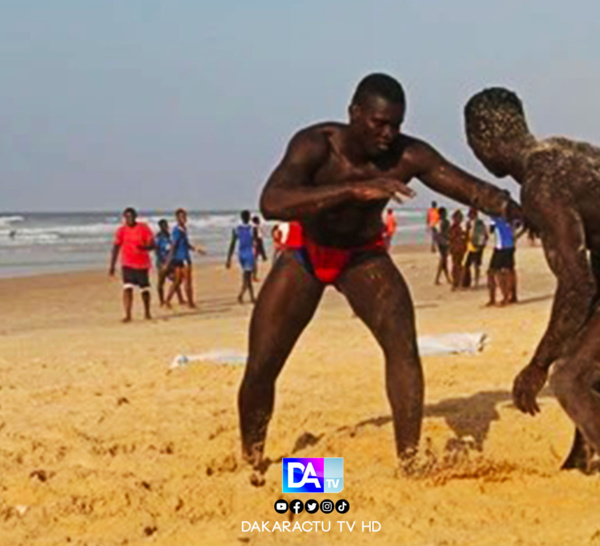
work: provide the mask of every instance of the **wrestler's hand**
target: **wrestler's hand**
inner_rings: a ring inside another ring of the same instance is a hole
[[[108,273],[110,277],[114,277],[115,275],[115,267],[110,267],[109,269],[109,273]]]
[[[415,197],[416,193],[401,181],[397,179],[386,177],[379,177],[356,186],[355,191],[355,195],[358,200],[366,201],[390,199],[394,199],[401,203],[411,198]]]
[[[548,376],[548,370],[542,368],[534,364],[530,364],[521,370],[521,371],[514,380],[512,394],[514,403],[518,409],[533,416],[541,411],[535,399],[545,384]]]

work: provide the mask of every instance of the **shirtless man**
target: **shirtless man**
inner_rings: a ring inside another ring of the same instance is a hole
[[[519,215],[521,209],[501,190],[470,175],[447,161],[427,143],[399,132],[405,113],[405,97],[401,85],[388,75],[374,74],[363,79],[357,88],[349,108],[349,123],[323,123],[303,129],[293,137],[281,162],[268,179],[260,200],[261,212],[266,219],[301,222],[303,234],[298,248],[284,250],[272,268],[260,292],[250,323],[249,356],[239,394],[239,407],[243,457],[253,466],[252,484],[259,485],[264,482],[263,450],[268,424],[272,414],[276,379],[299,336],[312,318],[327,284],[333,284],[347,299],[354,312],[372,332],[384,351],[387,394],[392,408],[397,455],[403,460],[410,459],[418,446],[423,408],[423,375],[417,348],[413,305],[405,281],[385,250],[381,215],[391,197],[413,196],[405,184],[415,176],[432,189],[489,214]]]
[[[534,415],[540,411],[535,398],[547,380],[549,368],[555,364],[550,383],[560,403],[577,427],[575,443],[562,468],[588,468],[590,448],[600,454],[600,309],[599,302],[600,271],[600,149],[585,143],[559,138],[537,140],[529,131],[521,102],[515,94],[503,88],[495,88],[482,91],[470,99],[465,108],[466,129],[468,142],[474,153],[487,169],[498,177],[511,176],[522,186],[521,193],[524,215],[540,234],[548,263],[558,281],[549,324],[529,364],[516,377],[513,387],[513,401],[521,411]]]

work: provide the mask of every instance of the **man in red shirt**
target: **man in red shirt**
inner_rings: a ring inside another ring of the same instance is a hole
[[[123,211],[124,224],[116,232],[111,257],[109,275],[114,277],[117,258],[121,250],[121,259],[123,286],[123,301],[125,312],[124,322],[130,322],[133,302],[133,286],[139,286],[144,306],[146,319],[151,319],[150,308],[150,295],[149,270],[151,266],[150,252],[154,247],[154,239],[152,231],[147,224],[137,221],[137,214],[134,208],[129,207]]]

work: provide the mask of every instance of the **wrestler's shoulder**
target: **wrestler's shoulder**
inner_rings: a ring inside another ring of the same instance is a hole
[[[348,126],[342,123],[330,122],[323,122],[305,127],[297,131],[293,136],[290,142],[292,145],[303,146],[319,146],[328,147],[330,143],[331,139],[339,137],[346,128]]]
[[[565,203],[564,199],[568,197],[570,193],[569,175],[571,171],[571,162],[575,150],[573,142],[563,138],[557,137],[539,141],[528,153],[525,165],[525,176],[521,191],[521,199],[522,205],[528,214],[538,213],[548,207],[553,208]]]
[[[533,174],[555,173],[559,171],[566,172],[570,166],[579,161],[600,160],[600,148],[585,142],[572,140],[562,137],[552,137],[540,141],[529,151],[526,165],[528,172]]]
[[[295,133],[291,140],[309,141],[325,143],[329,141],[330,139],[339,137],[349,127],[344,123],[340,123],[333,121],[325,121],[304,127]]]
[[[439,157],[439,153],[435,149],[435,148],[423,140],[413,136],[405,134],[400,134],[397,144],[398,158],[403,163],[410,163],[416,165],[425,165],[433,159]]]

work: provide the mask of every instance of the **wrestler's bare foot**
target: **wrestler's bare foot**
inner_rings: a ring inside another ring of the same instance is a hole
[[[408,477],[414,475],[416,468],[418,451],[417,448],[408,448],[402,452],[399,457],[399,471],[402,476]]]
[[[145,320],[151,320],[152,318],[151,314],[145,314]]]
[[[239,296],[238,296],[237,300],[239,304],[243,304],[243,299],[241,295]]]
[[[496,302],[494,301],[488,301],[485,305],[485,307],[494,307],[496,304]]]
[[[561,470],[577,469],[587,474],[591,472],[592,464],[592,460],[594,457],[594,450],[587,443],[580,432],[576,430],[574,442],[569,454],[561,466]]]
[[[268,461],[262,460],[262,446],[256,446],[247,450],[243,450],[242,457],[252,468],[250,476],[250,484],[256,487],[262,487],[266,482],[264,475],[268,466]]]
[[[259,470],[253,469],[250,478],[250,483],[255,487],[261,487],[265,485],[266,481],[263,474]]]
[[[190,309],[196,309],[197,307],[195,303],[191,302],[187,304]]]
[[[130,316],[127,316],[123,318],[121,322],[124,323],[128,323],[132,321],[132,320]]]

